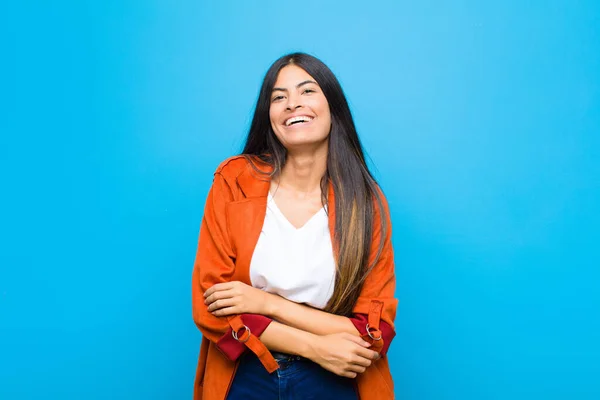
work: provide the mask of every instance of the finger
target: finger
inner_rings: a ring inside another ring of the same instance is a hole
[[[356,378],[357,374],[356,372],[349,371],[345,371],[339,376],[342,376],[348,378]]]
[[[357,365],[363,367],[369,367],[372,363],[371,359],[366,358],[359,356],[354,356],[351,362],[353,365]]]
[[[235,305],[235,300],[233,299],[223,299],[221,300],[217,300],[212,303],[208,306],[208,311],[211,312],[227,307],[230,307]]]
[[[237,309],[236,307],[226,307],[228,308],[223,308],[215,311],[211,313],[215,316],[220,317],[238,314]]]
[[[222,283],[219,283],[214,285],[207,290],[204,294],[205,298],[209,296],[215,292],[218,291],[230,289],[233,287],[232,282],[226,282]]]
[[[364,348],[357,348],[356,355],[370,360],[374,360],[378,359],[379,355],[380,354],[375,351]]]
[[[370,343],[362,339],[361,337],[347,333],[348,334],[344,337],[351,341],[362,346],[366,348],[370,347],[371,345]]]
[[[231,298],[235,296],[234,290],[224,290],[222,291],[218,291],[208,296],[205,300],[205,304],[210,304],[217,300],[229,298]]]
[[[357,373],[363,373],[366,371],[366,367],[361,365],[354,364],[350,364],[349,368],[348,369],[349,371]]]

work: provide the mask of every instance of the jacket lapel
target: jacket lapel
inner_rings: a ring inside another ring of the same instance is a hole
[[[251,259],[264,223],[266,212],[267,200],[271,181],[270,176],[255,171],[249,163],[247,167],[235,180],[239,191],[234,202],[227,204],[227,214],[229,226],[229,232],[236,256],[236,267],[234,280],[239,280],[247,284],[251,284],[249,273]],[[272,171],[271,167],[263,165],[260,170],[268,174]]]

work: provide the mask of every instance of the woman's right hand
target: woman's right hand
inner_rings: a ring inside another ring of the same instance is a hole
[[[321,336],[317,336],[315,341],[310,345],[310,353],[307,357],[318,364],[325,369],[330,371],[340,376],[351,378],[355,378],[358,374],[363,372],[371,365],[372,361],[380,358],[379,353],[369,349],[370,344],[359,337],[348,333],[337,333]]]

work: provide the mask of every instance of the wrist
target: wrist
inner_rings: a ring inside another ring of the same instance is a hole
[[[278,311],[279,311],[281,298],[277,295],[265,292],[266,296],[265,295],[264,310],[264,315],[273,319],[277,319]]]
[[[318,353],[318,348],[321,341],[321,336],[314,334],[310,333],[307,337],[307,339],[303,346],[301,350],[301,356],[310,360],[315,361],[316,357]]]

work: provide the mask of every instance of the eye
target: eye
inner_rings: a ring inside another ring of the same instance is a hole
[[[280,95],[278,96],[273,97],[271,101],[273,102],[283,99],[283,96]]]
[[[315,93],[316,91],[312,89],[306,89],[302,92],[305,93]]]

